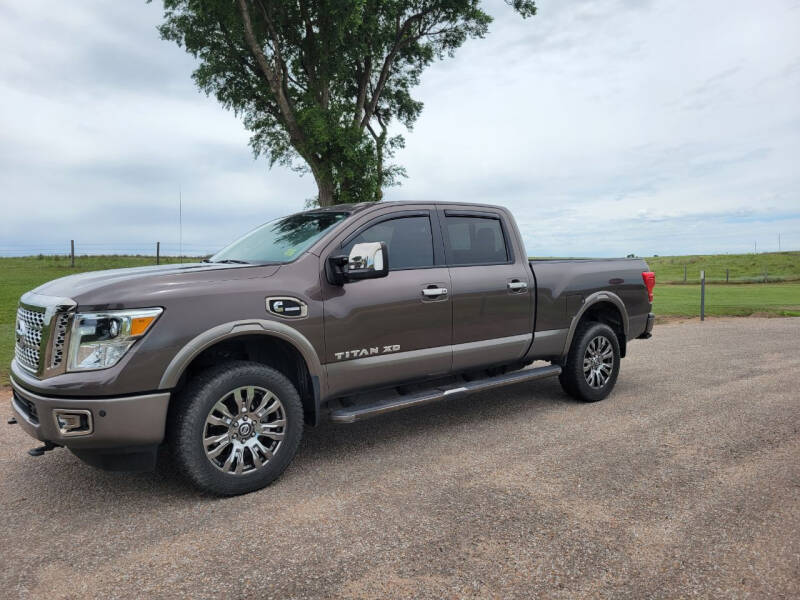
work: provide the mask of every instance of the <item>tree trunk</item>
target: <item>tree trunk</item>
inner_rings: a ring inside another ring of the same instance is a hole
[[[318,203],[320,207],[332,206],[334,203],[334,185],[329,179],[323,176],[314,176],[318,187]]]

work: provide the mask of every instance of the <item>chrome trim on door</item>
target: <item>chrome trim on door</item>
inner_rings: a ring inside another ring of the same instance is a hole
[[[528,285],[526,282],[518,281],[512,281],[507,284],[508,289],[516,291],[519,290],[523,290],[527,289]]]

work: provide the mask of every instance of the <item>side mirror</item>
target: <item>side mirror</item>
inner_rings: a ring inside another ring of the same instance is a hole
[[[385,242],[356,243],[347,257],[343,256],[329,257],[328,264],[329,281],[337,285],[341,285],[347,282],[365,279],[380,278],[388,275],[389,265],[388,249]]]

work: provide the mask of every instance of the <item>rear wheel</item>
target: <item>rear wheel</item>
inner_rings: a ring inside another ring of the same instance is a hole
[[[232,360],[194,378],[176,399],[171,413],[169,438],[178,466],[194,484],[203,490],[222,495],[236,495],[263,488],[280,476],[294,456],[302,436],[303,422],[302,404],[296,389],[283,374],[263,364]]]
[[[586,402],[594,402],[606,398],[614,388],[618,376],[620,361],[619,342],[615,333],[607,324],[589,321],[580,325],[575,333],[565,364],[559,377],[560,382],[565,392],[577,399]]]

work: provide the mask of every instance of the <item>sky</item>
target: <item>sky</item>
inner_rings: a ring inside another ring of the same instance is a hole
[[[530,256],[636,256],[770,251],[800,248],[800,0],[743,1],[539,0],[539,15],[524,21],[500,0],[483,3],[495,19],[486,38],[467,42],[453,57],[429,67],[414,95],[426,105],[414,129],[406,134],[406,146],[395,158],[409,173],[401,186],[387,190],[387,200],[471,201],[505,205],[515,213]],[[125,2],[21,0],[0,5],[0,255],[64,252],[74,238],[78,254],[152,251],[157,240],[167,252],[175,252],[181,239],[184,253],[209,254],[267,219],[301,210],[316,189],[312,178],[252,157],[248,133],[236,116],[197,90],[190,78],[195,60],[174,44],[160,40],[156,27],[162,19],[162,4],[131,0]]]

